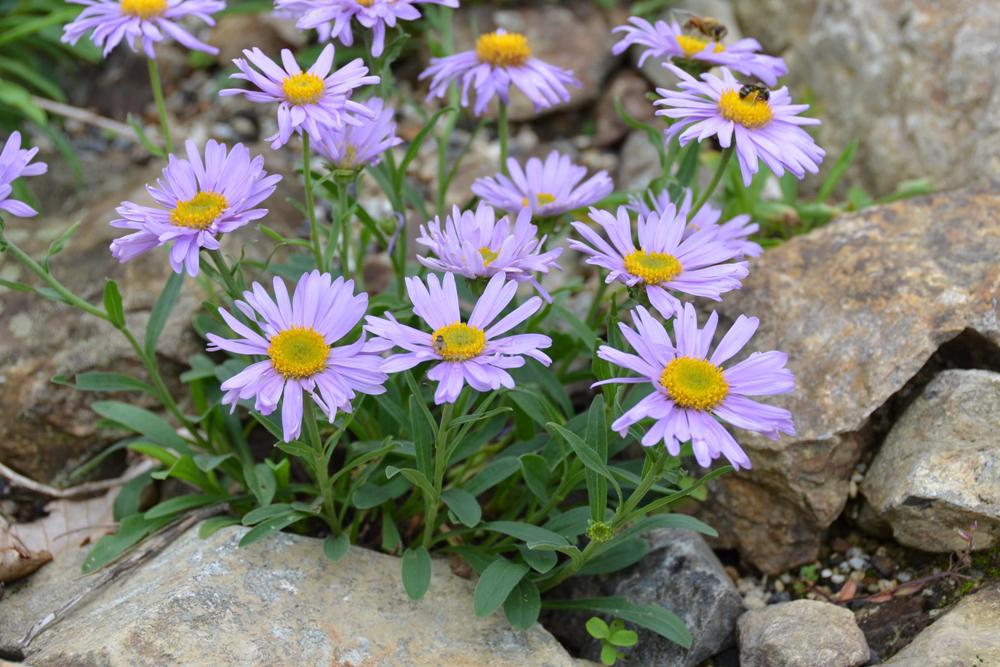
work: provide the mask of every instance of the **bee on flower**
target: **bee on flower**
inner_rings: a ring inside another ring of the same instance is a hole
[[[5,211],[15,216],[24,218],[37,216],[37,211],[27,204],[11,197],[13,190],[12,182],[18,178],[44,174],[47,170],[47,164],[42,162],[36,162],[32,164],[32,160],[38,152],[38,148],[21,149],[21,134],[15,130],[7,139],[0,154],[0,211]]]

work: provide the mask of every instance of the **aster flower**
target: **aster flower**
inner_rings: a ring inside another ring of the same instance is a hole
[[[141,41],[142,48],[148,58],[155,59],[154,45],[168,37],[172,38],[187,48],[215,55],[219,53],[219,49],[201,42],[177,23],[187,17],[195,17],[211,27],[216,23],[211,15],[225,9],[225,2],[216,0],[67,0],[72,3],[84,5],[84,9],[75,20],[65,26],[61,41],[74,45],[87,32],[93,31],[91,38],[95,45],[103,48],[103,56],[107,55],[124,40],[134,52],[138,52],[137,41]]]
[[[15,131],[8,137],[0,154],[0,211],[6,211],[15,216],[25,218],[37,215],[37,211],[27,204],[11,198],[13,181],[20,177],[41,175],[47,172],[47,163],[37,162],[31,165],[31,161],[38,151],[37,147],[26,149],[21,149],[21,134]]]
[[[372,56],[377,58],[383,54],[386,29],[395,27],[398,21],[413,21],[422,17],[415,4],[436,4],[454,8],[458,8],[459,0],[277,0],[276,7],[298,16],[297,27],[301,29],[317,28],[322,39],[338,39],[344,46],[353,46],[354,40],[351,24],[353,18],[365,29],[373,31]]]
[[[380,369],[381,357],[363,351],[366,342],[363,334],[356,342],[333,347],[359,323],[368,306],[367,293],[354,294],[354,282],[314,270],[300,278],[290,299],[283,279],[274,277],[274,298],[257,282],[233,305],[259,328],[260,334],[224,309],[218,310],[228,326],[240,337],[229,339],[210,333],[208,351],[223,350],[234,354],[266,357],[222,383],[222,403],[236,408],[237,401],[255,398],[254,409],[265,415],[273,413],[281,400],[283,440],[289,442],[299,437],[303,418],[303,394],[307,394],[332,423],[337,411],[350,412],[357,393],[375,395],[383,393],[387,377]]]
[[[252,102],[263,103],[278,102],[278,133],[266,139],[274,150],[287,143],[293,132],[301,134],[304,130],[315,141],[322,141],[322,128],[338,129],[345,125],[360,125],[363,118],[370,118],[375,114],[366,106],[349,98],[357,87],[379,83],[379,77],[367,75],[369,70],[359,58],[332,72],[335,50],[333,44],[328,44],[313,65],[304,73],[288,49],[281,50],[282,69],[258,48],[242,51],[246,59],[237,58],[233,62],[240,71],[229,78],[247,80],[259,90],[225,89],[219,92],[221,96],[244,95]]]
[[[647,447],[663,441],[671,455],[678,456],[682,443],[690,441],[698,464],[707,468],[713,459],[724,455],[736,469],[751,467],[750,459],[731,435],[717,420],[778,440],[780,433],[794,435],[794,425],[789,411],[752,400],[748,397],[787,393],[794,389],[794,377],[786,367],[787,355],[779,351],[757,352],[725,369],[723,364],[738,354],[757,330],[759,319],[741,315],[710,353],[719,317],[713,312],[702,329],[698,328],[694,306],[685,304],[674,325],[676,345],[661,323],[640,305],[632,313],[635,330],[622,322],[618,326],[635,353],[629,353],[604,345],[597,350],[599,358],[637,373],[640,377],[613,378],[596,384],[616,383],[651,384],[654,390],[612,423],[612,429],[624,436],[632,425],[648,417],[655,421],[640,442]]]
[[[601,171],[582,183],[587,173],[585,167],[574,165],[569,157],[553,150],[544,161],[537,158],[530,158],[523,169],[515,159],[511,158],[507,161],[509,177],[503,174],[477,179],[470,188],[479,198],[493,206],[513,213],[527,208],[536,217],[550,217],[593,204],[610,194],[615,186],[605,171]]]
[[[616,27],[613,32],[624,33],[624,37],[611,49],[616,56],[636,44],[644,49],[639,60],[639,67],[651,56],[660,60],[677,59],[700,63],[709,67],[724,66],[748,76],[756,77],[769,86],[775,86],[779,77],[788,73],[784,59],[759,53],[762,47],[756,39],[747,38],[725,45],[721,42],[721,35],[717,38],[696,29],[684,29],[676,20],[666,21],[660,20],[653,24],[641,17],[629,17],[628,24]]]
[[[817,173],[825,153],[800,126],[820,124],[820,120],[797,115],[808,109],[810,105],[793,105],[786,86],[771,92],[761,86],[741,85],[727,68],[721,68],[719,76],[709,73],[701,74],[701,82],[673,65],[666,66],[680,78],[679,91],[657,90],[663,97],[653,104],[664,107],[655,113],[677,120],[666,130],[667,139],[677,135],[682,146],[697,138],[699,142],[715,135],[723,148],[730,148],[735,140],[735,149],[745,185],[749,186],[759,167],[758,160],[762,159],[776,176],[782,176],[786,169],[800,179],[808,172]]]
[[[337,169],[350,170],[358,169],[371,165],[377,164],[382,154],[391,147],[401,144],[403,140],[395,135],[394,109],[385,107],[381,99],[371,98],[364,103],[375,116],[362,121],[360,125],[350,125],[335,129],[325,130],[322,134],[321,141],[316,144],[316,150]]]
[[[721,294],[739,288],[741,280],[748,275],[747,261],[728,262],[740,252],[720,238],[716,230],[704,229],[685,236],[687,229],[686,217],[678,214],[674,205],[670,204],[661,211],[637,218],[638,249],[633,239],[629,208],[620,206],[616,215],[606,211],[590,208],[590,218],[603,228],[610,243],[581,221],[571,224],[584,241],[570,240],[569,247],[589,256],[586,263],[608,270],[607,283],[618,281],[630,286],[644,285],[650,304],[666,318],[680,310],[681,303],[672,292],[720,300]]]
[[[548,367],[552,360],[540,350],[551,346],[551,338],[538,334],[504,335],[536,312],[542,305],[540,297],[532,297],[499,320],[494,321],[513,299],[517,290],[517,282],[508,280],[500,273],[493,275],[466,322],[462,321],[454,275],[447,272],[440,284],[435,274],[428,275],[426,287],[418,277],[406,277],[407,290],[416,314],[434,331],[422,331],[400,323],[389,312],[383,317],[366,317],[366,328],[373,336],[365,350],[382,352],[398,347],[406,351],[385,358],[382,370],[388,373],[405,371],[425,361],[437,362],[428,372],[427,377],[438,382],[435,398],[437,404],[456,402],[465,383],[480,392],[515,387],[514,380],[506,370],[523,366],[527,356]]]
[[[481,202],[475,211],[462,211],[456,206],[443,225],[438,217],[421,228],[417,242],[429,249],[433,257],[416,256],[420,263],[432,270],[455,273],[471,279],[489,277],[502,272],[510,279],[519,282],[530,282],[546,300],[552,300],[535,278],[535,273],[547,273],[550,267],[560,268],[555,262],[562,252],[562,248],[542,252],[546,237],[538,238],[536,225],[531,224],[531,212],[527,209],[521,210],[512,226],[510,215],[497,219],[494,208]]]
[[[112,255],[120,262],[126,262],[158,246],[170,244],[169,261],[174,271],[180,273],[185,270],[192,276],[198,275],[200,249],[216,250],[220,248],[219,237],[265,216],[268,209],[255,208],[273,193],[282,176],[266,174],[261,156],[251,158],[249,149],[238,143],[229,151],[226,145],[210,140],[206,143],[203,160],[194,142],[186,141],[187,160],[171,154],[155,187],[146,186],[156,205],[146,206],[126,201],[116,210],[122,217],[111,222],[112,226],[134,231],[129,235],[115,239],[110,246]]]
[[[505,103],[509,103],[509,91],[511,83],[529,98],[537,111],[570,100],[567,85],[581,86],[570,71],[544,62],[532,56],[530,47],[524,35],[500,30],[482,35],[478,38],[475,49],[441,58],[432,58],[430,66],[420,75],[419,79],[431,78],[429,98],[446,96],[449,85],[453,82],[461,81],[462,92],[461,103],[463,107],[469,106],[468,91],[473,86],[476,94],[475,115],[481,115],[495,95]]]
[[[749,240],[749,236],[759,231],[759,224],[751,222],[751,216],[744,214],[738,215],[722,224],[718,222],[722,214],[720,210],[706,203],[687,224],[683,238],[687,238],[696,232],[705,229],[714,229],[720,239],[737,250],[737,257],[744,256],[758,257],[764,251],[758,243]],[[641,196],[629,195],[629,208],[635,213],[641,216],[648,216],[654,213],[663,213],[673,202],[668,190],[663,190],[658,195],[650,191]],[[693,198],[691,190],[685,189],[681,205],[677,212],[677,216],[686,220],[689,216]]]

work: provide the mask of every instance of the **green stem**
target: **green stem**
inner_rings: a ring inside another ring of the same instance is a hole
[[[174,149],[173,142],[166,110],[166,106],[157,61],[152,58],[147,58],[150,82],[160,121],[165,146],[167,153],[172,153]]]
[[[708,200],[713,193],[721,179],[734,152],[735,148],[733,145],[728,148],[724,149],[716,170],[709,184],[705,189],[691,210],[688,215],[688,221],[692,220]]]
[[[303,397],[303,417],[307,438],[314,451],[314,466],[316,477],[316,482],[321,494],[324,514],[331,531],[335,534],[339,534],[341,530],[340,522],[335,511],[333,487],[330,482],[329,465],[326,456],[326,451],[318,428],[315,411],[312,401],[307,397]]]
[[[227,291],[230,297],[235,300],[241,297],[242,291],[234,281],[233,276],[220,250],[209,250],[208,252],[217,270],[224,282]]]
[[[338,188],[338,213],[340,217],[341,249],[341,256],[342,274],[345,279],[349,277],[350,271],[350,252],[351,208],[349,202],[348,195],[349,185],[345,184],[340,184]]]
[[[303,153],[303,171],[305,186],[305,206],[310,228],[310,243],[312,247],[316,267],[321,271],[328,271],[329,267],[325,266],[321,247],[320,232],[315,212],[313,185],[311,166],[311,152],[310,137],[309,133],[302,133]]]
[[[428,549],[432,544],[446,469],[448,448],[447,435],[448,428],[453,414],[454,404],[446,403],[443,408],[436,436],[434,458],[434,478],[432,482],[434,486],[435,496],[426,499],[427,505],[423,538],[423,546]]]
[[[616,514],[611,527],[615,528],[629,521],[633,518],[632,514],[658,479],[662,471],[666,461],[665,449],[659,448],[661,450],[653,454],[655,458],[652,464],[641,479],[640,483]]]
[[[0,230],[0,247],[40,278],[67,303],[89,314],[109,322],[110,318],[103,310],[96,307],[74,294],[15,244],[7,239]]]
[[[501,172],[505,175],[509,175],[507,165],[507,161],[509,153],[509,127],[508,108],[506,103],[499,101],[498,124],[498,131],[500,147],[500,162]]]

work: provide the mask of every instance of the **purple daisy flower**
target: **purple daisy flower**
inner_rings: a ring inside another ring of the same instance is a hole
[[[417,255],[419,262],[432,270],[455,273],[471,279],[490,277],[502,272],[510,279],[519,282],[530,282],[547,301],[552,300],[535,278],[535,273],[547,273],[551,267],[560,268],[555,262],[562,252],[562,248],[542,252],[546,237],[538,238],[536,225],[532,224],[530,210],[522,209],[512,226],[509,215],[497,220],[494,208],[481,202],[475,211],[461,211],[457,206],[443,224],[438,217],[421,228],[417,242],[427,247],[434,256],[429,258]]]
[[[11,198],[13,181],[20,177],[41,175],[47,172],[47,164],[42,162],[30,163],[38,151],[37,147],[26,149],[21,149],[21,134],[16,130],[8,137],[0,154],[0,211],[6,211],[15,216],[24,218],[37,216],[37,211],[26,203]]]
[[[402,143],[402,139],[395,135],[396,127],[393,108],[385,108],[383,100],[377,98],[373,98],[364,102],[374,115],[373,118],[363,120],[360,125],[351,125],[324,131],[320,142],[316,143],[316,150],[337,169],[352,170],[376,164],[386,150]]]
[[[350,21],[355,20],[364,28],[373,32],[372,52],[372,57],[379,57],[383,54],[386,29],[395,27],[398,20],[413,21],[422,17],[415,4],[436,4],[454,8],[460,6],[457,0],[277,0],[276,7],[300,17],[296,26],[301,29],[317,28],[322,39],[337,39],[345,46],[351,46],[355,43]]]
[[[419,79],[431,78],[429,98],[446,96],[449,85],[461,79],[462,92],[461,103],[463,107],[469,106],[468,91],[473,86],[476,94],[475,115],[481,115],[495,95],[505,103],[509,103],[509,90],[512,83],[533,102],[536,111],[570,100],[567,85],[580,86],[580,82],[574,77],[571,71],[548,64],[532,56],[530,47],[524,35],[499,29],[495,32],[484,34],[478,38],[475,49],[441,58],[432,58],[430,66],[420,75]]]
[[[637,218],[638,249],[633,241],[632,226],[628,207],[620,206],[616,215],[606,211],[590,208],[590,218],[604,229],[610,244],[582,221],[571,224],[584,241],[570,240],[569,247],[589,256],[586,263],[609,270],[606,282],[618,281],[630,286],[643,284],[650,303],[664,317],[670,317],[680,310],[681,303],[671,291],[721,301],[721,294],[739,288],[742,279],[748,275],[747,261],[728,262],[739,254],[738,250],[720,238],[716,230],[704,229],[685,236],[687,229],[686,217],[678,214],[674,205],[670,204],[661,211]]]
[[[745,185],[749,186],[759,167],[758,160],[762,159],[776,176],[782,176],[786,169],[800,179],[808,172],[817,173],[825,153],[800,126],[820,124],[820,120],[797,115],[808,109],[809,105],[793,105],[786,87],[771,91],[757,85],[742,85],[727,68],[720,68],[720,77],[710,73],[701,74],[701,82],[673,65],[665,65],[680,78],[679,91],[657,90],[662,97],[653,104],[664,107],[655,113],[677,120],[666,130],[667,140],[678,134],[682,147],[694,139],[702,141],[714,134],[723,148],[729,148],[735,139],[735,149]]]
[[[635,330],[621,322],[619,328],[636,354],[627,353],[603,344],[598,351],[599,358],[637,373],[642,377],[614,378],[594,384],[616,383],[651,384],[654,390],[612,423],[612,429],[624,436],[632,425],[648,417],[655,421],[640,442],[647,447],[663,441],[671,455],[679,456],[681,444],[690,440],[698,464],[706,468],[721,454],[737,469],[752,467],[750,459],[731,435],[716,418],[743,429],[759,433],[776,441],[781,433],[795,435],[792,415],[787,410],[757,402],[746,397],[787,393],[795,388],[794,376],[786,367],[787,355],[779,351],[757,352],[726,369],[723,364],[740,352],[756,331],[760,320],[741,315],[709,354],[718,321],[716,312],[710,315],[703,329],[698,329],[694,306],[684,303],[684,310],[674,322],[676,346],[662,324],[640,305],[632,313]]]
[[[503,174],[477,179],[471,187],[473,193],[492,206],[514,213],[527,208],[536,217],[549,217],[594,204],[610,194],[614,188],[612,181],[605,171],[600,171],[581,184],[587,173],[586,168],[574,165],[568,156],[552,151],[544,162],[538,158],[530,158],[523,169],[515,159],[511,158],[507,161],[509,177]]]
[[[438,382],[435,398],[436,404],[455,403],[466,382],[476,391],[482,392],[515,387],[514,380],[506,370],[523,366],[526,355],[548,367],[552,360],[540,350],[551,346],[551,338],[538,334],[504,335],[536,312],[543,305],[539,296],[531,298],[499,320],[494,321],[513,299],[517,290],[517,282],[506,280],[503,273],[493,275],[466,322],[462,322],[454,274],[446,273],[440,284],[435,274],[428,275],[426,287],[418,277],[406,277],[406,286],[416,314],[434,330],[430,333],[399,323],[389,312],[383,317],[366,317],[366,329],[374,336],[365,349],[369,351],[382,352],[398,347],[406,351],[386,358],[381,369],[389,374],[404,371],[426,361],[438,362],[428,372],[427,377]]]
[[[687,224],[683,238],[687,238],[698,231],[712,228],[726,244],[731,245],[738,251],[737,257],[745,256],[756,257],[762,255],[763,249],[759,244],[749,240],[749,236],[759,231],[759,224],[751,222],[751,216],[744,214],[738,215],[724,223],[718,224],[722,211],[706,203]],[[629,209],[641,216],[648,216],[656,213],[661,214],[673,203],[668,190],[664,190],[657,195],[650,191],[641,196],[629,195]],[[692,190],[685,189],[682,203],[677,212],[678,217],[688,220],[693,199]]]
[[[232,61],[240,71],[229,78],[247,80],[260,90],[226,89],[219,92],[221,96],[244,95],[252,102],[263,103],[278,102],[278,133],[266,139],[275,150],[287,143],[293,132],[301,134],[304,129],[315,142],[322,141],[322,128],[340,128],[346,124],[360,125],[363,118],[371,118],[374,114],[368,107],[349,98],[357,87],[379,83],[379,76],[368,76],[368,69],[359,57],[331,73],[334,61],[335,47],[329,43],[323,50],[313,66],[303,73],[290,50],[281,50],[282,69],[258,48],[242,51],[246,58]]]
[[[721,41],[726,29],[717,23],[715,29],[721,28],[721,33],[706,34],[703,21],[688,21],[684,28],[675,20],[668,22],[660,20],[653,24],[641,17],[629,17],[628,24],[616,27],[612,32],[622,32],[625,36],[611,50],[617,56],[635,44],[644,48],[639,60],[639,67],[651,56],[661,60],[678,59],[702,63],[708,66],[725,66],[742,74],[758,78],[769,86],[775,86],[779,77],[787,75],[787,66],[782,58],[759,53],[762,47],[757,40],[750,38],[741,39],[725,46]]]
[[[210,140],[206,143],[203,161],[194,141],[186,143],[187,160],[171,155],[155,187],[146,186],[157,206],[149,207],[126,201],[116,211],[123,217],[111,222],[111,226],[132,230],[132,234],[113,240],[110,247],[112,255],[120,262],[126,262],[156,247],[172,243],[168,258],[174,271],[180,273],[185,270],[193,277],[199,273],[200,249],[216,250],[220,248],[219,237],[265,216],[268,209],[255,208],[273,193],[281,175],[268,175],[263,168],[263,156],[251,158],[249,149],[238,143],[229,152],[226,145]]]
[[[283,440],[289,442],[299,438],[303,417],[303,394],[307,393],[332,423],[338,410],[349,413],[357,393],[374,395],[383,393],[387,376],[379,369],[383,359],[362,349],[367,344],[363,333],[356,342],[337,347],[332,346],[349,333],[364,316],[369,301],[366,293],[354,294],[354,282],[313,270],[300,278],[290,299],[284,282],[277,276],[273,280],[275,299],[257,282],[234,305],[247,318],[256,324],[262,333],[257,332],[223,309],[218,310],[226,323],[241,338],[227,339],[210,333],[208,350],[265,357],[222,383],[223,403],[235,408],[238,401],[255,397],[255,410],[265,415],[273,413],[281,399]]]
[[[187,48],[215,55],[219,53],[218,49],[202,42],[180,26],[177,22],[189,16],[198,19],[210,26],[214,26],[215,22],[211,15],[226,8],[225,1],[215,0],[67,0],[86,7],[75,20],[65,26],[61,42],[74,44],[89,31],[94,31],[90,38],[98,47],[103,46],[103,55],[107,56],[124,39],[133,52],[139,52],[135,41],[140,40],[143,50],[149,59],[155,59],[154,45],[169,36]]]

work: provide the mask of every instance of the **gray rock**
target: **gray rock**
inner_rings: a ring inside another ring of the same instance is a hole
[[[791,45],[783,54],[789,62],[792,89],[813,91],[816,115],[825,122],[818,129],[818,141],[836,155],[849,140],[860,139],[860,149],[844,183],[861,185],[879,195],[892,191],[902,180],[929,177],[941,187],[958,187],[986,182],[1000,174],[1000,69],[986,65],[1000,60],[1000,13],[994,0],[957,0],[941,3],[900,0],[798,0],[786,3],[780,0],[742,0],[736,5],[749,36],[760,37],[769,48]],[[802,38],[804,22],[809,21],[806,35]],[[828,159],[824,168],[829,169],[835,160]]]
[[[738,624],[741,667],[857,667],[868,662],[870,653],[865,637],[856,623],[852,611],[832,604],[813,600],[797,600],[750,611],[740,617]]]
[[[573,598],[593,595],[622,596],[637,604],[658,604],[676,614],[684,621],[695,639],[689,651],[651,632],[639,629],[639,643],[618,664],[628,667],[648,666],[691,667],[698,665],[731,645],[737,619],[744,610],[742,599],[720,562],[700,534],[680,529],[664,529],[645,535],[652,549],[638,564],[626,571],[611,575],[600,583],[593,578],[581,579]],[[585,656],[597,659],[600,645],[586,635],[581,621],[577,629],[581,634],[570,644],[580,645]]]
[[[873,462],[861,486],[861,490],[879,519],[888,523],[896,540],[905,545],[926,551],[953,552],[966,546],[956,529],[969,527],[975,521],[978,525],[974,538],[974,548],[985,548],[994,545],[1000,536],[1000,432],[997,427],[1000,410],[1000,374],[982,370],[951,370],[939,374],[896,422]]]
[[[1000,665],[1000,587],[996,585],[964,598],[952,609],[919,634],[909,645],[883,664],[887,667],[932,667],[985,666]]]
[[[824,530],[840,515],[850,494],[850,479],[861,456],[874,445],[886,408],[946,343],[968,355],[1000,359],[1000,314],[995,297],[1000,293],[1000,225],[995,212],[1000,208],[1000,189],[982,187],[918,198],[845,216],[820,229],[768,251],[753,266],[743,289],[729,294],[719,308],[731,320],[743,312],[760,318],[760,328],[749,346],[755,350],[779,349],[787,353],[798,384],[795,392],[769,401],[792,410],[798,435],[775,442],[741,432],[737,436],[753,461],[753,469],[719,479],[699,511],[720,533],[722,546],[738,549],[761,570],[773,574],[816,559]]]
[[[132,574],[107,586],[55,625],[38,636],[26,651],[26,661],[36,667],[74,666],[143,666],[182,665],[213,667],[253,665],[383,665],[387,666],[452,665],[569,666],[577,664],[540,625],[524,632],[514,631],[500,613],[480,620],[471,612],[474,582],[455,576],[445,561],[434,560],[431,590],[419,603],[409,600],[401,584],[399,559],[355,547],[337,564],[324,558],[320,540],[282,533],[242,550],[236,545],[247,529],[230,527],[202,541],[193,528]]]
[[[636,130],[629,133],[621,149],[621,160],[615,182],[618,190],[627,191],[634,191],[646,188],[652,179],[658,177],[661,173],[661,168],[658,151],[651,142],[649,136],[643,131]]]

